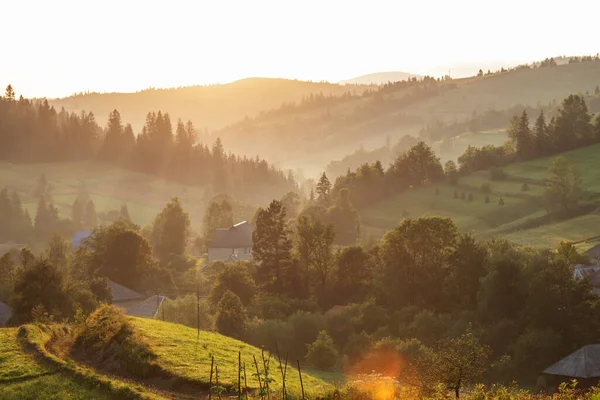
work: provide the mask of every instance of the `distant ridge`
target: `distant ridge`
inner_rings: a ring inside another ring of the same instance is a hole
[[[388,72],[379,72],[363,75],[357,77],[341,81],[337,83],[342,84],[356,84],[367,85],[374,84],[379,85],[384,84],[388,82],[394,82],[406,80],[414,77],[419,78],[423,77],[420,75],[398,71],[392,71]]]

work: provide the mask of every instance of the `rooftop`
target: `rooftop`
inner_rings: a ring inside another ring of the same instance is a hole
[[[217,228],[215,231],[213,240],[208,247],[215,248],[239,248],[252,247],[253,243],[252,236],[254,229],[247,221],[243,221],[237,224],[236,224],[229,228]]]
[[[113,294],[112,302],[119,302],[132,300],[136,300],[145,298],[145,296],[128,288],[117,283],[109,280],[108,284]]]

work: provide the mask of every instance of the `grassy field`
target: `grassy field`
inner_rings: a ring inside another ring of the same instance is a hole
[[[81,399],[102,400],[111,398],[99,390],[91,389],[78,384],[68,377],[48,367],[42,365],[35,360],[31,354],[25,352],[17,340],[17,329],[3,327],[0,331],[0,399],[12,399],[16,400],[25,399]]]
[[[154,217],[172,197],[179,197],[185,209],[189,213],[193,229],[199,229],[208,199],[207,188],[181,184],[146,174],[131,171],[106,164],[94,162],[45,163],[33,164],[13,164],[6,162],[0,162],[0,188],[7,188],[18,192],[31,217],[35,217],[37,201],[32,195],[38,177],[44,172],[52,187],[52,200],[59,209],[61,217],[70,218],[72,204],[77,196],[79,185],[84,182],[88,193],[95,204],[97,213],[119,210],[123,204],[127,205],[130,214],[135,223],[142,225],[151,223]]]
[[[411,217],[430,215],[451,217],[462,231],[472,231],[484,237],[496,235],[506,236],[515,242],[537,246],[555,246],[562,240],[579,242],[592,237],[600,235],[600,215],[594,212],[564,221],[551,221],[539,226],[531,226],[533,222],[546,215],[542,197],[545,179],[550,165],[555,157],[549,157],[528,162],[513,164],[504,169],[508,177],[502,181],[491,180],[489,172],[483,171],[461,178],[457,187],[442,184],[434,186],[427,186],[403,192],[361,211],[361,217],[367,231],[380,232],[392,228],[401,221],[405,211]],[[579,169],[585,194],[584,202],[593,203],[595,198],[600,194],[600,145],[595,145],[563,154],[567,159]],[[492,190],[489,204],[484,203],[486,195],[480,192],[483,183],[488,183]],[[528,184],[529,190],[522,191],[524,181]],[[504,202],[503,206],[497,205],[501,196]],[[466,200],[460,200],[461,192],[465,193]],[[459,199],[454,198],[455,189],[459,194]],[[473,197],[473,202],[467,201],[470,193]],[[435,196],[436,187],[440,194]]]
[[[209,381],[210,373],[211,357],[214,356],[215,362],[219,369],[219,382],[228,385],[234,385],[237,381],[238,351],[241,351],[242,363],[246,364],[248,387],[253,388],[258,388],[258,382],[255,376],[256,370],[253,359],[254,355],[259,365],[259,370],[263,370],[260,350],[243,342],[214,333],[202,331],[198,340],[196,330],[185,326],[148,319],[131,318],[134,325],[148,340],[153,351],[157,356],[157,363],[164,369],[176,375],[205,383]],[[308,398],[313,398],[317,395],[332,391],[335,387],[303,370],[303,382]],[[286,386],[289,393],[295,397],[301,393],[298,371],[291,366],[291,361],[286,376]],[[272,357],[270,367],[270,376],[274,381],[269,388],[277,390],[281,388],[281,378],[278,362]],[[322,374],[327,377],[332,380],[332,374]]]

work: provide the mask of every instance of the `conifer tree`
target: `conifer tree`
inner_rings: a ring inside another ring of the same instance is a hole
[[[325,172],[324,172],[320,178],[316,186],[317,200],[320,204],[326,207],[329,205],[330,198],[331,184]]]
[[[86,206],[84,214],[84,218],[83,221],[85,226],[89,229],[94,228],[98,226],[98,218],[97,216],[94,202],[90,199]]]
[[[256,272],[256,278],[257,284],[261,286],[266,290],[276,293],[283,293],[286,286],[286,274],[292,263],[291,253],[292,243],[286,223],[286,215],[284,207],[280,201],[273,200],[266,210],[260,210],[257,217],[256,228],[253,234],[253,251],[254,259],[257,263]]]
[[[122,218],[128,221],[131,221],[131,218],[126,204],[124,204],[121,206],[120,213],[120,218]]]

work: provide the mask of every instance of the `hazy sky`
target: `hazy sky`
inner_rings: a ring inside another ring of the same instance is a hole
[[[600,51],[597,22],[600,9],[599,1],[515,0],[492,1],[486,0],[343,1],[331,0],[213,0],[209,1],[57,0],[0,0],[0,32],[2,39],[0,62],[0,85],[13,84],[18,94],[29,96],[63,96],[82,91],[133,91],[150,87],[166,87],[231,81],[246,77],[258,76],[337,81],[372,72],[397,70],[425,74],[456,63],[473,62],[487,65],[491,61],[509,64],[564,54],[595,54]]]

